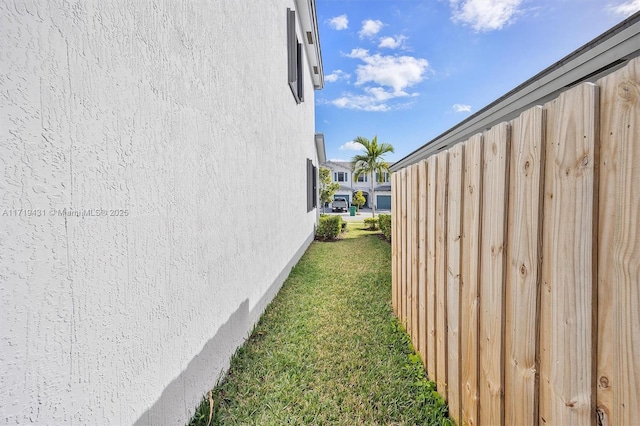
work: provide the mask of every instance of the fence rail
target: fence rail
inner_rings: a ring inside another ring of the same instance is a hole
[[[596,82],[575,86],[544,105],[527,110],[515,119],[495,126],[421,162],[398,171],[392,175],[392,205],[393,307],[424,361],[425,369],[449,404],[451,416],[464,425],[517,424],[632,424],[640,419],[640,57]]]

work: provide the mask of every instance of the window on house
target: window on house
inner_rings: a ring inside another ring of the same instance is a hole
[[[304,101],[303,92],[303,72],[302,61],[303,59],[302,44],[298,42],[296,30],[295,11],[287,8],[287,36],[288,58],[288,82],[297,104]]]
[[[308,212],[312,210],[317,207],[317,168],[313,164],[312,159],[307,159],[307,210]]]
[[[334,172],[334,181],[339,182],[347,182],[348,180],[348,173],[344,172]]]
[[[376,181],[379,182],[390,182],[389,175],[389,173],[388,172],[384,172],[381,176],[379,173],[376,173]],[[379,177],[382,176],[382,178]]]
[[[363,174],[359,176],[357,182],[366,182],[368,181],[367,176]]]

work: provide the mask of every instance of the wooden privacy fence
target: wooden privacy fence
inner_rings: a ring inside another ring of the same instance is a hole
[[[526,111],[509,123],[501,123],[421,162],[392,174],[393,307],[422,357],[428,374],[449,404],[451,416],[460,423],[473,425],[570,424],[630,425],[640,423],[640,57],[594,84],[587,83],[571,88],[552,101]]]

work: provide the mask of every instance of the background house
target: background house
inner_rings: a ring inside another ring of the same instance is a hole
[[[314,0],[179,2],[116,0],[68,3],[22,2],[0,8],[0,176],[0,420],[8,424],[184,424],[201,398],[212,387],[294,265],[313,239],[316,222],[316,168],[324,159],[323,141],[314,132],[314,90],[324,86]]]
[[[341,186],[334,196],[345,198],[351,203],[355,192],[362,190],[367,202],[364,207],[371,208],[370,197],[371,184],[369,181],[371,176],[360,176],[359,179],[354,179],[354,173],[352,172],[351,163],[343,161],[328,161],[323,165],[331,170],[331,174],[332,182],[336,182]],[[374,186],[376,200],[376,209],[385,210],[391,210],[391,196],[390,173],[386,173],[379,180],[377,177]],[[393,166],[394,162],[388,162],[389,166]]]

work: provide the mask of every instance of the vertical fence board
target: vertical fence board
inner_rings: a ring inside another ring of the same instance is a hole
[[[449,149],[448,166],[447,225],[447,262],[446,280],[447,324],[446,328],[447,338],[447,379],[449,411],[451,416],[458,422],[460,418],[460,344],[459,324],[460,320],[460,277],[461,255],[461,217],[463,206],[463,196],[462,192],[464,144],[460,143]]]
[[[484,153],[482,202],[483,208],[481,230],[482,234],[481,241],[480,322],[480,401],[479,424],[503,424],[504,416],[503,392],[504,338],[503,332],[504,322],[504,296],[506,227],[509,144],[509,126],[505,123],[501,123],[486,131],[484,137]]]
[[[402,258],[401,271],[400,300],[400,321],[404,328],[407,326],[406,321],[406,315],[407,295],[406,291],[407,279],[407,266],[409,259],[407,249],[407,200],[406,193],[407,169],[403,169],[401,173],[401,234],[402,238],[401,245]]]
[[[398,264],[399,254],[397,248],[398,233],[397,229],[398,219],[397,203],[400,196],[397,190],[396,186],[398,173],[391,173],[391,190],[392,194],[391,199],[391,225],[392,227],[391,232],[392,238],[391,240],[392,254],[392,307],[396,317],[398,314],[397,304],[398,300],[397,294],[398,276]]]
[[[596,180],[598,91],[596,85],[585,83],[561,94],[557,99],[546,104],[547,115],[543,241],[543,250],[541,315],[544,325],[541,329],[540,370],[540,421],[550,424],[591,424],[595,384],[593,373],[595,351],[594,306],[594,235],[595,231],[594,210],[597,206]]]
[[[437,155],[436,208],[436,263],[435,268],[436,276],[435,280],[436,290],[436,382],[439,393],[448,400],[447,379],[447,334],[446,330],[447,318],[446,282],[447,272],[446,258],[447,220],[447,186],[448,152],[444,151]]]
[[[427,160],[427,223],[426,241],[427,241],[426,287],[427,299],[426,310],[427,318],[427,370],[429,377],[432,381],[436,381],[436,360],[437,356],[436,345],[436,319],[435,315],[436,311],[436,235],[435,231],[436,215],[436,193],[437,171],[437,158],[434,155]]]
[[[427,363],[426,359],[427,353],[426,349],[427,341],[426,288],[426,265],[427,263],[426,239],[427,191],[427,165],[426,161],[420,161],[419,166],[418,199],[419,200],[418,239],[419,250],[418,255],[418,329],[419,336],[418,339],[418,350],[422,358],[425,369],[427,368]]]
[[[604,424],[623,425],[637,422],[640,411],[640,233],[638,214],[640,210],[640,59],[634,59],[624,68],[598,81],[600,88],[601,119],[599,204],[598,333],[598,348],[597,395],[598,415]]]
[[[461,288],[460,303],[461,314],[460,327],[461,344],[460,348],[461,364],[461,424],[478,425],[478,413],[479,391],[478,385],[479,367],[479,344],[478,339],[479,327],[479,280],[481,197],[482,169],[482,134],[476,134],[465,143],[464,165],[462,236]]]
[[[510,188],[508,218],[508,228],[506,294],[506,317],[505,414],[505,424],[534,424],[537,420],[537,385],[536,376],[538,369],[536,363],[538,308],[539,246],[542,186],[541,185],[544,142],[543,111],[542,107],[535,107],[524,112],[517,118],[512,121],[512,133],[510,172]]]
[[[414,347],[417,351],[419,346],[418,300],[418,273],[419,275],[418,262],[419,246],[418,239],[419,235],[418,230],[419,205],[418,201],[419,183],[419,168],[418,164],[412,164],[411,169],[412,176],[411,183],[411,192],[410,196],[412,207],[410,221],[412,230],[411,235],[412,254],[411,257],[411,313],[410,317],[411,327],[411,339]]]
[[[406,330],[410,337],[414,334],[412,328],[413,324],[412,319],[413,295],[412,291],[413,287],[413,265],[414,261],[413,230],[413,212],[415,207],[412,201],[414,168],[413,165],[406,168],[406,187],[405,191],[406,209],[406,216],[405,220],[406,224],[406,250],[407,264],[405,289],[406,293],[405,324]]]
[[[395,205],[396,209],[396,216],[395,221],[396,225],[395,234],[397,258],[396,266],[397,270],[396,295],[397,304],[396,309],[396,316],[400,322],[401,314],[402,296],[401,292],[402,274],[402,258],[405,256],[402,248],[402,191],[402,183],[401,185],[403,171],[400,170],[394,173],[396,181],[395,186],[395,192],[396,196],[395,201],[392,197],[392,201]]]
[[[402,269],[402,258],[404,255],[402,248],[402,242],[403,238],[402,233],[402,207],[401,209],[402,202],[401,179],[402,171],[395,173],[395,191],[396,197],[394,201],[393,201],[396,208],[395,219],[396,228],[395,231],[395,244],[397,256],[396,263],[396,286],[395,290],[396,294],[396,315],[398,319],[400,319],[401,313],[401,307],[402,301],[401,297]]]
[[[398,195],[398,198],[396,206],[397,210],[397,229],[398,233],[397,248],[399,257],[397,266],[398,270],[398,281],[396,290],[398,299],[397,316],[400,322],[402,323],[402,310],[403,298],[402,285],[404,278],[403,259],[405,256],[404,245],[403,222],[402,216],[403,212],[404,195],[402,191],[402,176],[404,171],[399,171],[397,178],[396,187]]]

